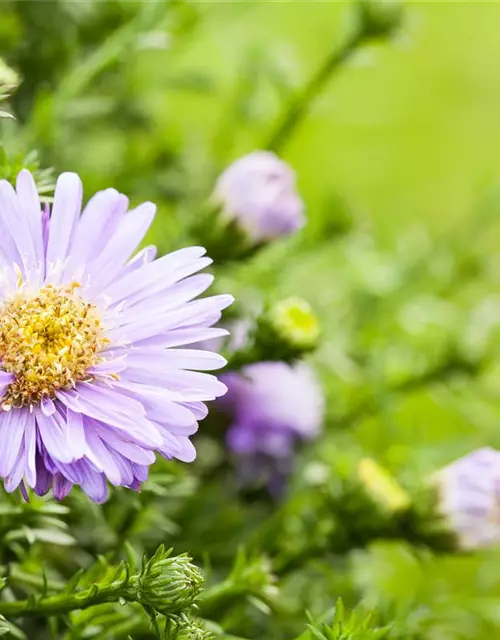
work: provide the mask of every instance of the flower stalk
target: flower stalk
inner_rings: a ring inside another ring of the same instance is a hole
[[[399,12],[392,12],[391,19],[381,13],[378,7],[381,3],[374,0],[361,0],[357,5],[358,14],[354,28],[340,49],[335,49],[330,52],[296,96],[292,100],[276,127],[269,137],[265,148],[275,151],[281,150],[284,145],[307,114],[312,104],[323,89],[330,77],[336,73],[356,50],[375,37],[389,36],[398,25],[401,17]]]
[[[136,601],[135,581],[132,577],[129,582],[123,578],[103,586],[95,584],[88,588],[77,593],[69,594],[63,593],[39,598],[31,596],[24,600],[0,602],[0,614],[9,617],[22,617],[32,615],[39,615],[50,616],[62,614],[75,610],[83,609],[100,604],[114,602],[124,599],[129,602]]]
[[[358,26],[346,41],[340,50],[335,49],[325,58],[302,89],[291,102],[283,116],[278,122],[276,129],[272,132],[265,147],[276,152],[280,151],[297,127],[307,114],[312,104],[322,90],[328,80],[365,41],[368,35],[363,28]]]

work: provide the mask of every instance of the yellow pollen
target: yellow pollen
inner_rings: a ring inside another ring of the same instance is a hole
[[[22,291],[0,307],[0,356],[2,369],[16,376],[1,401],[4,409],[39,403],[44,396],[53,397],[58,390],[73,387],[77,381],[93,379],[86,370],[99,361],[99,353],[108,340],[104,337],[100,319],[95,306],[83,300],[76,292],[80,284],[72,283],[71,285],[56,287],[48,285],[31,296]]]

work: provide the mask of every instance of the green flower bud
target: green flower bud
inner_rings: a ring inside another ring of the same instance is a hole
[[[178,636],[173,636],[178,640],[214,640],[215,636],[211,632],[206,630],[203,622],[198,620],[183,620],[183,626],[178,632]]]
[[[320,333],[320,328],[318,320],[309,304],[303,299],[296,297],[292,297],[278,302],[270,307],[262,314],[257,323],[256,342],[259,353],[267,354],[268,359],[270,354],[273,359],[292,360],[307,352],[311,351],[317,346]]]
[[[181,612],[192,605],[202,589],[203,577],[199,569],[191,563],[190,557],[186,554],[170,558],[170,551],[165,551],[163,545],[145,565],[139,578],[138,591],[138,600],[143,604],[148,605],[164,615],[173,615]]]
[[[409,509],[411,501],[410,497],[390,473],[371,458],[364,458],[359,462],[358,469],[358,478],[367,494],[371,497],[374,502],[389,512],[392,513]]]
[[[359,0],[361,15],[365,31],[370,35],[375,37],[389,35],[399,27],[402,21],[403,9],[403,4],[398,0]]]
[[[293,346],[302,350],[309,350],[316,346],[320,331],[318,321],[309,304],[303,299],[294,297],[283,300],[270,309],[269,314],[269,321],[275,330]]]

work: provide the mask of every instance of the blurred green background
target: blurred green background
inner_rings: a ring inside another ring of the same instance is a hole
[[[33,134],[40,147],[39,135],[52,153],[49,157],[61,167],[78,169],[99,186],[118,179],[140,180],[141,166],[174,150],[221,166],[234,157],[261,145],[287,93],[300,86],[332,48],[338,46],[348,20],[349,2],[197,2],[157,21],[149,35],[125,38],[101,75],[74,92],[75,63],[85,66],[103,34],[138,13],[138,3],[101,2],[19,3],[16,10],[9,10],[9,2],[2,3],[1,49],[7,59],[29,56],[37,44],[43,57],[28,71],[27,88],[21,90],[25,111],[35,99]],[[497,2],[441,2],[408,2],[407,25],[394,43],[364,47],[322,91],[302,126],[283,153],[297,171],[310,216],[326,215],[329,193],[342,193],[376,229],[389,233],[408,222],[424,220],[445,231],[468,215],[480,189],[499,175],[497,124],[500,96],[498,77],[500,46],[497,35],[500,7]],[[60,101],[65,120],[82,134],[61,147],[53,136],[63,123],[52,121],[52,103]],[[27,14],[31,24],[21,24],[19,15]],[[109,14],[107,22],[101,20],[103,10]],[[62,28],[55,39],[58,19]],[[46,95],[53,87],[57,95]]]

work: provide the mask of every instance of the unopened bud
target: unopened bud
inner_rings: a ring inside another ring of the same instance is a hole
[[[401,23],[403,12],[403,5],[400,0],[359,0],[359,5],[365,31],[372,36],[380,36],[389,35],[397,29]]]
[[[198,567],[192,564],[189,556],[185,554],[178,556],[171,557],[164,547],[160,547],[153,557],[146,563],[139,579],[139,601],[152,607],[159,612],[165,615],[179,613],[191,606],[202,589],[203,577]]]
[[[365,491],[375,503],[390,513],[406,510],[410,505],[410,498],[407,493],[390,473],[371,458],[364,458],[359,462],[358,469],[358,478],[362,485]]]
[[[214,209],[200,228],[200,240],[208,249],[210,254],[218,259],[233,259],[243,257],[250,254],[262,246],[280,238],[292,235],[304,225],[303,203],[296,190],[294,171],[274,153],[267,151],[256,151],[239,159],[229,166],[218,178],[211,198]]]
[[[268,358],[290,361],[317,347],[320,331],[320,326],[317,318],[308,302],[301,298],[291,297],[274,303],[262,314],[257,323],[256,340],[258,351],[266,354]]]
[[[437,490],[438,501],[437,508],[438,512],[444,519],[449,529],[454,535],[460,549],[471,550],[500,545],[500,451],[486,447],[475,451],[455,461],[435,474],[430,480]]]

